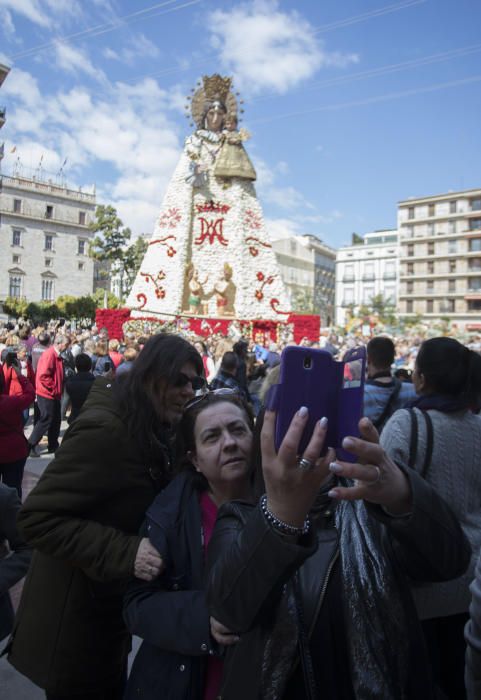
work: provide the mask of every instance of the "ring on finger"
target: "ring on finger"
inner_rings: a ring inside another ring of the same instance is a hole
[[[315,463],[303,457],[298,461],[298,466],[301,470],[305,471],[309,471],[313,469],[315,465]]]
[[[373,467],[376,472],[376,479],[373,481],[369,482],[369,486],[373,486],[379,483],[382,479],[382,474],[381,470],[378,466],[374,465],[373,466]]]

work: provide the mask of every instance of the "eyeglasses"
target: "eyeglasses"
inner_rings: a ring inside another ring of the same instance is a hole
[[[208,397],[211,396],[239,396],[240,392],[236,389],[224,387],[218,389],[207,391],[200,395],[195,397],[186,403],[184,408],[184,412],[190,409],[194,406],[200,403]]]
[[[198,391],[206,387],[206,380],[202,377],[198,375],[191,377],[181,372],[179,372],[176,379],[173,384],[177,388],[183,388],[190,383],[192,387],[193,391]]]

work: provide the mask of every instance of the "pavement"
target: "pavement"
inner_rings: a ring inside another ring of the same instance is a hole
[[[15,670],[8,662],[5,657],[0,657],[0,700],[45,700],[45,692]],[[24,501],[45,469],[54,456],[47,453],[46,442],[39,445],[43,451],[40,457],[29,457],[26,462],[22,487]],[[20,599],[23,583],[22,579],[10,592],[13,604],[16,610]],[[141,642],[139,638],[133,638],[133,649],[129,659],[129,667]],[[60,437],[62,437],[68,426],[63,420]],[[1,640],[0,645],[0,654],[6,644],[7,640]],[[33,426],[28,425],[25,431],[28,438]]]

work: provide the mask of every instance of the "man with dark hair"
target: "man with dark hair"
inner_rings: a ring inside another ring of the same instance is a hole
[[[239,362],[238,357],[235,352],[229,351],[223,354],[220,368],[217,374],[212,381],[210,385],[211,389],[213,390],[225,388],[236,390],[241,394],[245,396],[245,394],[236,377]]]
[[[90,357],[85,353],[80,353],[75,359],[76,374],[67,379],[65,389],[71,403],[71,411],[68,420],[69,424],[77,417],[90,391],[93,382],[95,378],[92,372],[92,362]]]
[[[391,367],[394,362],[395,354],[394,344],[389,337],[379,336],[370,340],[367,346],[367,378],[364,393],[364,415],[370,419],[376,428],[380,432],[390,416],[397,410],[404,407],[407,403],[416,397],[413,385],[403,382],[392,376]]]
[[[49,334],[43,331],[38,334],[37,341],[33,346],[31,352],[33,370],[36,372],[39,359],[43,353],[48,347],[50,343],[50,338]]]
[[[248,351],[248,343],[244,338],[240,338],[233,346],[233,352],[237,357],[237,367],[235,377],[239,386],[242,390],[247,400],[250,401],[247,383],[247,367],[246,362]]]

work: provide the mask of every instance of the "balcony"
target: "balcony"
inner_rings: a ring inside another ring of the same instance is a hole
[[[342,308],[343,307],[347,307],[351,306],[355,304],[355,301],[353,300],[343,299],[341,303]]]
[[[362,276],[362,281],[373,281],[375,280],[375,276],[374,273],[364,273]]]
[[[354,275],[346,274],[342,277],[342,282],[353,282],[355,281],[355,277]]]
[[[394,272],[384,272],[383,277],[384,280],[395,280],[396,278],[396,273]]]

